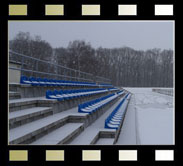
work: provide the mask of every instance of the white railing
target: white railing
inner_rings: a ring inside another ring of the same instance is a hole
[[[160,89],[156,88],[158,89],[152,89],[153,92],[157,92],[158,93],[167,95],[172,96],[173,96],[173,88],[164,88]]]

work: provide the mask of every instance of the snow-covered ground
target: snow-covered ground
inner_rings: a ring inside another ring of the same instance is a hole
[[[135,106],[135,100],[134,95],[132,95],[128,105],[128,107],[125,118],[120,135],[116,144],[119,145],[135,145],[137,144],[136,131],[136,118],[135,113],[136,115]]]
[[[152,144],[156,145],[165,144],[174,144],[174,110],[173,97],[171,96],[160,94],[152,91],[152,88],[124,88],[133,94],[131,98],[123,126],[119,139],[117,144],[137,144],[148,145]]]

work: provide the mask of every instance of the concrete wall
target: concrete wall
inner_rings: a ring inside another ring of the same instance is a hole
[[[18,70],[9,69],[9,83],[20,83],[20,80],[21,72]],[[15,63],[11,63],[10,61],[9,66],[10,67],[17,68],[21,68],[21,65]]]

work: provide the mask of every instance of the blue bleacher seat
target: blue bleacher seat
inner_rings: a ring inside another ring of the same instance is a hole
[[[41,78],[37,77],[39,78],[33,77],[21,76],[20,83],[23,84],[29,84],[35,86],[35,85],[38,86],[72,86],[87,87],[99,87],[96,83],[86,82],[73,81],[63,80],[59,80],[46,78],[42,79],[44,78]]]
[[[23,84],[31,84],[31,82],[27,76],[21,76],[20,83]]]
[[[102,83],[100,84],[99,85],[99,86],[106,87],[113,87],[113,85],[111,84]]]
[[[114,129],[116,129],[116,131],[119,127],[124,118],[126,112],[126,108],[128,103],[127,99],[130,98],[131,95],[128,92],[122,99],[120,103],[118,105],[113,111],[107,118],[105,121],[105,128]],[[120,94],[119,92],[118,94]]]
[[[44,81],[45,80],[41,78],[37,78],[37,82],[38,81],[40,86],[46,86]]]
[[[35,86],[40,85],[40,84],[37,78],[33,77],[30,77],[29,80],[31,81],[31,85]]]
[[[120,90],[118,88],[108,88],[108,91],[113,91]]]
[[[107,92],[108,90],[103,88],[99,88],[97,89],[81,89],[65,90],[59,90],[61,91],[56,90],[52,91],[48,90],[46,92],[46,98],[49,99],[57,99],[59,101],[70,99],[77,98],[85,96],[95,95],[95,94]]]
[[[112,94],[102,97],[99,98],[85,103],[78,105],[78,112],[83,113],[88,113],[90,114],[96,111],[104,106],[110,102],[118,97],[118,94],[114,93],[115,94]]]

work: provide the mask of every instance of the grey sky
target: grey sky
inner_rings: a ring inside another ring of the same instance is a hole
[[[67,47],[69,42],[75,40],[85,40],[86,42],[90,42],[92,46],[96,48],[99,47],[110,48],[126,46],[136,49],[140,49],[144,50],[154,48],[169,49],[173,49],[174,33],[174,23],[171,21],[155,21],[151,22],[145,21],[141,22],[137,21],[82,21],[84,22],[78,21],[51,21],[47,22],[39,21],[10,21],[9,24],[9,39],[13,39],[19,31],[30,32],[31,36],[39,35],[40,36],[51,44],[52,47]]]

